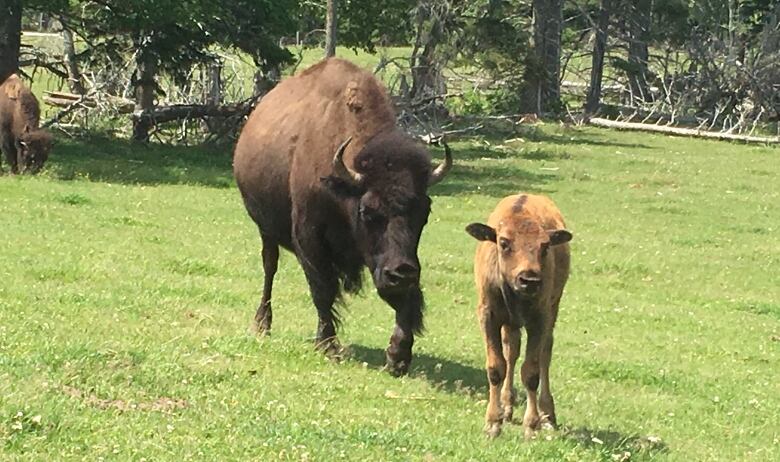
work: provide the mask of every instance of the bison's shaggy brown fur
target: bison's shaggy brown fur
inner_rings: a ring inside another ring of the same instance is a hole
[[[255,328],[262,333],[271,327],[271,294],[280,246],[295,253],[305,273],[319,317],[317,341],[325,350],[335,351],[338,347],[335,338],[338,319],[333,306],[341,290],[357,291],[361,284],[362,267],[368,266],[380,296],[396,310],[396,325],[387,354],[388,364],[394,372],[404,373],[409,365],[414,334],[421,331],[423,299],[419,284],[420,269],[416,251],[422,229],[428,218],[430,200],[426,193],[428,186],[440,180],[448,170],[451,160],[436,170],[431,169],[429,153],[397,128],[391,103],[384,89],[375,77],[343,59],[328,59],[281,83],[265,97],[251,115],[239,138],[234,154],[234,173],[248,213],[260,229],[265,277],[263,295],[255,319]]]
[[[52,140],[51,135],[43,129],[39,129],[40,110],[38,101],[17,75],[10,75],[0,86],[0,146],[10,167],[12,173],[26,172],[35,173],[40,170],[48,158]],[[2,161],[0,161],[0,171],[2,171]]]

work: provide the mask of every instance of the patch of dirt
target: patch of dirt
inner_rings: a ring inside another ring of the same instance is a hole
[[[62,386],[62,391],[67,395],[73,398],[80,399],[84,404],[101,409],[115,409],[123,412],[134,411],[152,411],[168,413],[187,408],[188,404],[186,400],[181,399],[162,397],[156,399],[152,401],[141,401],[137,402],[118,399],[113,400],[100,398],[93,394],[86,393],[76,388],[68,386]]]

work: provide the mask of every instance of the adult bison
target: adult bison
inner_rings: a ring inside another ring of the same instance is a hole
[[[452,165],[451,153],[445,143],[445,161],[433,170],[428,152],[396,127],[394,111],[385,90],[371,74],[344,60],[328,59],[281,83],[266,95],[251,115],[239,138],[234,155],[234,174],[248,213],[260,229],[265,278],[262,297],[252,325],[260,333],[270,330],[272,318],[271,298],[273,281],[277,268],[280,246],[293,252],[302,266],[319,319],[315,345],[330,355],[340,350],[336,335],[339,318],[334,306],[342,290],[353,292],[360,290],[363,266],[368,266],[378,293],[396,312],[396,325],[386,352],[387,368],[395,374],[405,374],[411,361],[414,336],[422,330],[424,301],[420,286],[420,266],[416,250],[429,214],[431,201],[426,192],[428,187],[442,180]]]
[[[12,173],[26,172],[37,173],[46,161],[51,147],[51,135],[43,129],[39,129],[40,110],[38,101],[17,75],[10,75],[0,86],[0,146],[10,167]],[[2,170],[2,162],[0,162],[0,173]]]

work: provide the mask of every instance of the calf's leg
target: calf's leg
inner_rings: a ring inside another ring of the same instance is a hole
[[[527,394],[526,408],[523,420],[524,431],[526,439],[534,436],[535,431],[538,427],[540,422],[538,411],[537,392],[540,380],[540,355],[543,339],[543,324],[535,320],[526,324],[527,338],[525,357],[521,369],[521,379],[525,387]]]
[[[489,400],[485,417],[485,426],[484,430],[488,437],[497,437],[501,432],[501,426],[503,417],[500,398],[501,390],[507,371],[507,364],[502,349],[501,326],[490,312],[484,312],[481,321],[486,350],[486,368],[489,385]]]
[[[556,423],[554,400],[550,390],[549,372],[552,354],[553,342],[553,337],[551,329],[548,335],[546,335],[541,349],[540,360],[540,388],[538,408],[542,425],[545,426],[555,427]]]
[[[520,328],[508,325],[504,325],[501,330],[503,347],[503,354],[507,364],[506,373],[501,392],[501,400],[503,407],[503,419],[505,423],[511,422],[513,417],[513,408],[516,403],[517,393],[514,384],[514,380],[515,366],[519,355],[521,339],[521,333]]]

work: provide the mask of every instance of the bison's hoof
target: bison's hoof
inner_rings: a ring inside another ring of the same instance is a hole
[[[270,325],[266,325],[265,323],[260,323],[253,321],[251,325],[249,330],[251,334],[261,337],[270,336],[271,332]]]
[[[392,376],[399,377],[408,374],[409,364],[407,361],[393,361],[388,358],[386,363],[385,368]]]
[[[484,428],[484,431],[487,437],[491,439],[498,437],[501,433],[502,429],[501,428],[501,421],[497,422],[487,422]]]
[[[340,343],[336,337],[331,337],[323,340],[318,340],[315,346],[317,350],[321,351],[324,355],[330,359],[335,361],[339,361],[344,358],[345,350]]]

